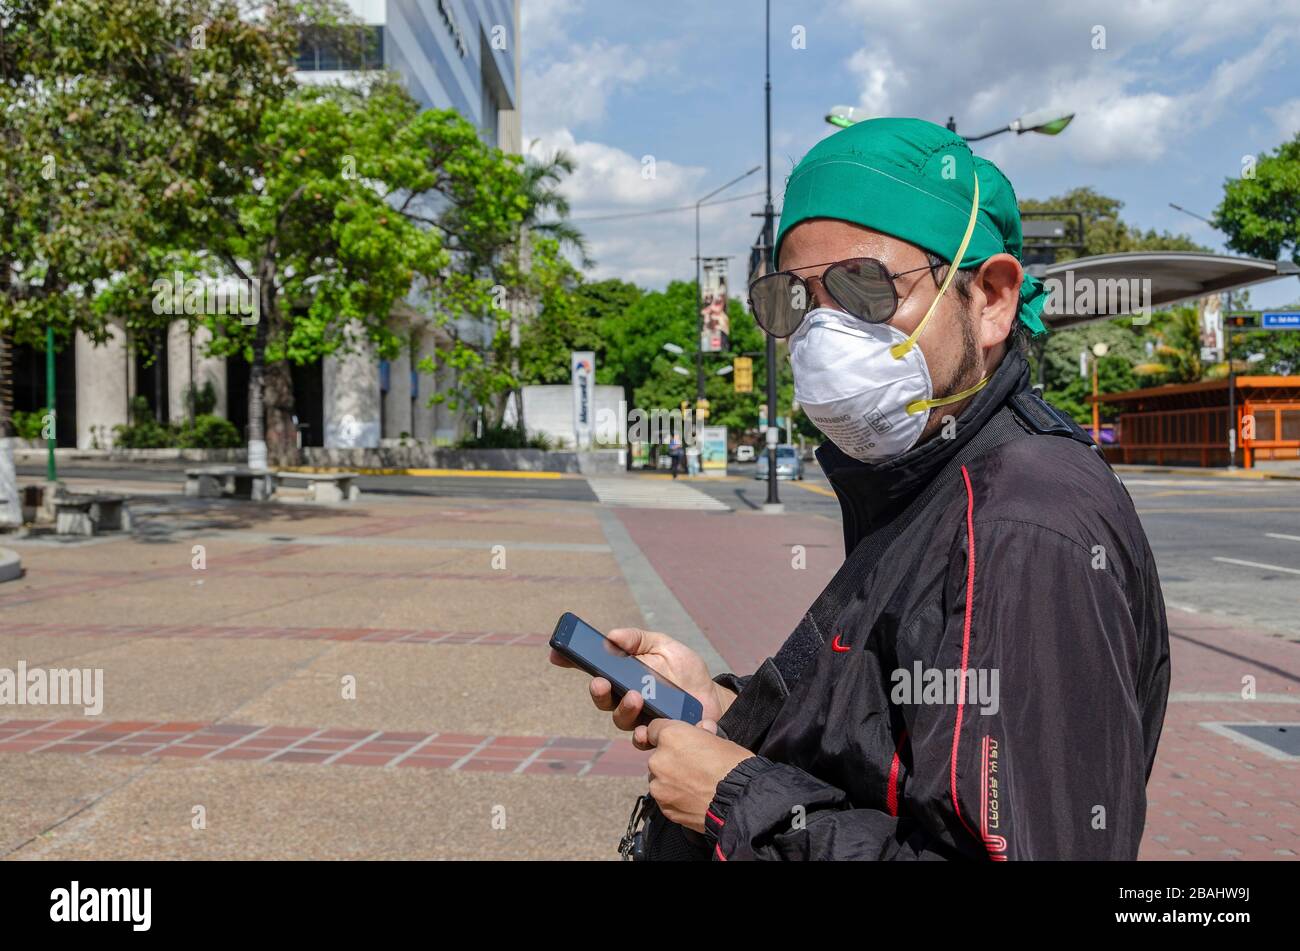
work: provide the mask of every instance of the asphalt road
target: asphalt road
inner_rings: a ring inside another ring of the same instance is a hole
[[[1131,493],[1157,559],[1166,600],[1171,607],[1223,615],[1241,623],[1300,640],[1300,481],[1227,478],[1197,472],[1157,473],[1126,469],[1121,474]],[[359,482],[363,492],[382,494],[597,502],[596,496],[583,478],[514,478],[469,475],[461,476],[361,476]],[[767,484],[752,478],[753,464],[733,466],[726,479],[695,479],[685,482],[738,511],[760,510],[767,496]],[[787,512],[839,520],[839,505],[816,465],[810,465],[802,482],[781,481],[779,491]],[[179,486],[183,465],[143,464],[126,467],[70,464],[61,471],[64,476]],[[42,479],[43,466],[20,466],[19,477]],[[663,478],[661,474],[638,478]]]
[[[1128,473],[1124,476],[1155,554],[1167,605],[1178,608],[1220,614],[1300,639],[1300,481],[1240,479],[1140,473]]]
[[[1211,476],[1197,471],[1167,473],[1122,469],[1121,476],[1132,497],[1157,560],[1166,602],[1172,607],[1227,616],[1248,625],[1300,639],[1300,481]],[[822,515],[839,520],[839,505],[815,463],[807,468],[804,482],[780,482],[780,498],[788,510]],[[749,472],[750,478],[703,486],[707,492],[735,507],[759,508],[766,499],[766,483],[752,479],[752,466],[732,466],[731,473]]]

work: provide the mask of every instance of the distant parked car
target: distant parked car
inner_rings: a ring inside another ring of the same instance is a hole
[[[735,458],[737,462],[750,462],[754,460],[755,456],[754,446],[749,445],[740,445],[736,447]]]
[[[800,480],[804,479],[804,464],[795,447],[787,444],[777,445],[777,479]],[[768,479],[768,454],[765,450],[758,454],[758,462],[755,473],[755,479]]]

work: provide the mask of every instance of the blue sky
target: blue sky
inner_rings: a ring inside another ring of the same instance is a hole
[[[1300,0],[1095,0],[1087,5],[1036,0],[972,3],[968,0],[772,0],[773,187],[777,209],[785,177],[802,153],[834,129],[821,118],[835,104],[854,105],[873,115],[912,115],[941,123],[954,114],[961,132],[984,132],[1032,110],[1049,107],[1076,112],[1075,122],[1059,137],[1003,135],[974,145],[977,152],[1000,165],[1022,197],[1044,198],[1084,184],[1124,201],[1123,219],[1138,226],[1186,233],[1200,243],[1222,251],[1222,236],[1207,225],[1168,207],[1170,201],[1208,217],[1221,198],[1224,179],[1241,174],[1244,156],[1269,151],[1300,130]],[[566,189],[597,260],[594,277],[622,277],[652,288],[693,275],[694,217],[690,212],[603,222],[580,219],[687,205],[763,160],[763,3],[759,0],[522,0],[522,103],[525,138],[542,152],[564,147],[580,162]],[[733,255],[731,286],[743,282],[749,246],[757,233],[762,200],[755,198],[704,209],[704,255]],[[1253,288],[1256,307],[1300,301],[1300,284],[1293,278]],[[762,191],[761,171],[719,197]]]

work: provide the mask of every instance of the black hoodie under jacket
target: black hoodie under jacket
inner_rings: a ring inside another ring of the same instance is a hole
[[[875,466],[852,460],[827,441],[816,454],[842,504],[846,553],[887,523],[926,487],[963,444],[1005,408],[1013,408],[1026,434],[970,459],[921,509],[883,559],[866,568],[829,632],[804,623],[754,675],[715,678],[739,694],[719,724],[721,733],[755,753],[720,781],[706,817],[706,838],[714,860],[1135,859],[1146,816],[1145,792],[1164,718],[1170,675],[1165,611],[1153,557],[1128,493],[1081,429],[1029,391],[1027,363],[1012,351],[956,422],[955,438],[932,438],[897,458]]]

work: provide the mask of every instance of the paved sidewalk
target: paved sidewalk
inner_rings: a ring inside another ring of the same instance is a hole
[[[584,697],[584,676],[547,665],[545,642],[558,615],[570,609],[600,628],[641,624],[676,634],[701,649],[717,670],[750,671],[775,650],[841,563],[839,521],[816,514],[765,515],[713,505],[694,509],[695,493],[648,491],[643,480],[606,488],[606,505],[586,490],[561,498],[501,497],[500,480],[465,477],[451,497],[432,494],[369,495],[352,505],[250,504],[158,495],[138,501],[136,534],[74,542],[47,538],[5,542],[22,553],[26,577],[0,586],[0,668],[88,668],[103,672],[104,703],[97,717],[74,705],[0,707],[0,858],[613,858],[633,801],[644,788],[644,757]],[[1293,858],[1298,851],[1297,758],[1279,756],[1228,725],[1300,724],[1300,645],[1240,629],[1215,616],[1171,610],[1174,690],[1152,783],[1144,858]],[[159,492],[159,484],[141,482],[134,492]]]
[[[82,544],[42,539],[6,543],[21,550],[27,577],[0,587],[0,667],[91,668],[102,671],[105,699],[99,717],[74,706],[17,706],[0,709],[0,852],[6,858],[613,858],[633,800],[645,788],[644,756],[585,701],[582,677],[547,665],[545,642],[559,614],[568,609],[605,628],[644,620],[602,530],[595,505],[532,500],[370,498],[340,507],[160,499],[138,503],[135,538],[104,536]]]

